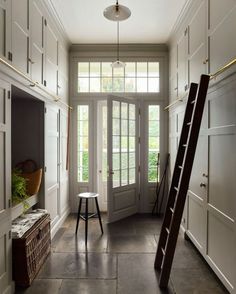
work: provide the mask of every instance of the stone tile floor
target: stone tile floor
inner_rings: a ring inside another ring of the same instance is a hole
[[[36,294],[130,294],[153,294],[164,293],[171,294],[175,293],[182,294],[208,294],[217,294],[228,293],[191,243],[183,239],[181,235],[179,237],[168,289],[164,291],[159,289],[158,284],[158,277],[153,267],[156,249],[161,225],[161,219],[147,215],[135,215],[120,221],[113,224],[106,224],[106,216],[103,215],[104,236],[100,234],[100,230],[98,219],[94,218],[89,220],[89,233],[87,251],[84,242],[84,222],[80,222],[77,238],[75,235],[76,215],[71,214],[57,233],[52,241],[52,252],[30,288],[26,289],[17,289],[15,293]]]

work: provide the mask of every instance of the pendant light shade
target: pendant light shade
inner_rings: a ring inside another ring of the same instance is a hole
[[[127,65],[125,63],[119,60],[117,60],[111,64],[111,67],[114,68],[123,68]]]
[[[131,13],[130,9],[128,7],[118,4],[118,0],[115,5],[110,6],[105,9],[103,13],[104,17],[108,19],[108,20],[115,21],[122,21],[127,19],[130,17]]]

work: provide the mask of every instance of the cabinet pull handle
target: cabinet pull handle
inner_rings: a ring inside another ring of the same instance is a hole
[[[204,173],[203,172],[202,176],[208,178],[208,175]]]
[[[202,188],[203,186],[205,189],[206,185],[205,183],[200,183],[200,187]]]
[[[205,59],[207,60],[203,61],[203,64],[207,64],[209,60],[210,59]]]
[[[31,60],[33,59],[29,58],[28,57],[28,61],[32,64],[36,63],[35,62]]]

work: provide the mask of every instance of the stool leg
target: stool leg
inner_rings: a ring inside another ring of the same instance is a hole
[[[88,226],[88,199],[86,199],[86,203],[85,218],[85,243],[87,247],[87,240]]]
[[[97,211],[98,216],[101,229],[102,234],[103,234],[103,230],[101,218],[100,213],[98,202],[97,197],[96,196],[95,200]]]
[[[77,221],[76,228],[76,232],[75,233],[77,234],[78,227],[79,223],[80,215],[82,202],[82,198],[80,198],[80,200],[78,208]]]

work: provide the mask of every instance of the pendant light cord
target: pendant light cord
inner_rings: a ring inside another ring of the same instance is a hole
[[[119,21],[117,21],[117,59],[119,62]]]

